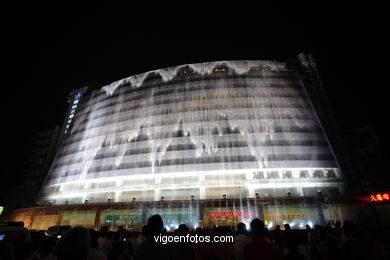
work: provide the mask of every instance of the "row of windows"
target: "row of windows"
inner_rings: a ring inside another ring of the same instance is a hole
[[[194,110],[190,112],[173,113],[157,117],[142,117],[142,115],[134,115],[134,117],[129,118],[129,114],[125,114],[120,119],[117,115],[114,117],[107,117],[107,120],[96,120],[93,124],[89,118],[88,124],[84,123],[79,124],[77,129],[72,134],[74,135],[83,132],[88,128],[88,130],[105,126],[125,124],[135,122],[146,122],[142,124],[143,128],[162,126],[177,125],[178,121],[178,117],[180,117],[182,121],[186,121],[190,123],[204,122],[205,118],[204,114],[200,113],[193,113],[200,110]],[[275,122],[279,121],[283,122],[284,121],[289,122],[290,120],[297,121],[305,120],[309,122],[313,121],[313,117],[304,111],[300,114],[296,114],[293,116],[287,112],[278,114],[269,112],[264,115],[260,113],[256,113],[252,110],[248,109],[237,109],[236,113],[229,114],[229,116],[216,115],[215,120],[208,119],[212,122],[216,122],[238,120],[265,120]],[[206,110],[208,111],[218,113],[223,113],[219,110],[215,111]],[[82,120],[85,122],[88,120]]]
[[[152,98],[158,101],[163,100],[164,104],[169,100],[176,99],[176,102],[183,100],[184,97],[200,95],[213,95],[221,89],[226,91],[227,97],[253,97],[253,93],[257,93],[257,97],[276,98],[274,97],[287,98],[305,97],[305,96],[301,89],[294,89],[298,87],[288,84],[288,86],[284,86],[272,84],[266,84],[269,86],[258,86],[258,80],[251,83],[249,82],[235,82],[225,81],[219,87],[216,81],[214,84],[199,87],[198,85],[190,86],[186,85],[186,87],[174,85],[167,89],[165,87],[157,86],[154,90],[140,93],[138,91],[134,91],[126,93],[119,93],[114,96],[110,96],[102,100],[97,100],[88,103],[88,106],[99,104],[95,106],[95,110],[97,111],[117,104],[117,99],[120,97],[122,103],[126,104],[133,103],[136,101],[141,101],[147,98]]]
[[[318,126],[305,127],[289,126],[273,126],[272,133],[321,133],[322,129]],[[138,142],[142,141],[151,140],[167,139],[177,137],[185,137],[189,136],[189,133],[184,133],[187,135],[180,136],[181,134],[176,131],[158,132],[157,130],[153,132],[158,133],[158,136],[151,137],[146,135],[140,134],[135,138],[131,140],[128,140],[128,142]],[[70,138],[63,142],[63,146],[65,149],[65,145],[69,145],[97,137],[109,135],[109,133],[103,133],[99,135],[90,131],[94,134],[86,134],[78,138]],[[247,129],[245,133],[268,133],[270,132],[269,128],[265,127],[259,127],[256,129]],[[235,134],[239,134],[240,132],[238,128],[224,127],[226,128],[222,128],[222,132],[224,135]],[[127,132],[132,129],[128,129],[123,131],[117,131],[116,134],[118,136],[125,136]],[[199,136],[206,136],[208,133],[208,131],[203,129],[199,129]],[[121,143],[123,139],[118,139],[110,145],[116,145]],[[89,133],[88,129],[86,132]]]
[[[265,172],[263,171],[259,171],[253,172],[253,179],[259,180],[262,179],[270,179],[287,178],[292,178],[294,177],[292,171],[269,171]],[[303,178],[337,178],[336,172],[334,170],[328,169],[330,170],[310,170],[312,171],[306,170],[302,170],[298,172],[298,176],[296,177]]]
[[[216,141],[221,142],[242,141],[246,142],[251,140],[253,146],[256,146],[255,140],[259,140],[260,144],[264,143],[273,146],[269,141],[295,142],[293,140],[325,140],[322,131],[302,132],[287,132],[281,131],[275,132],[273,129],[273,132],[268,131],[259,133],[246,129],[245,135],[239,134],[235,134],[234,128],[230,134],[220,135],[214,135],[213,138]],[[119,149],[119,145],[128,145],[132,143],[138,147],[148,147],[151,145],[148,141],[155,140],[159,140],[163,142],[169,141],[172,144],[184,144],[192,142],[191,138],[194,137],[198,138],[201,137],[199,133],[205,134],[206,132],[212,134],[213,130],[202,131],[199,129],[195,129],[200,132],[193,133],[189,132],[185,133],[183,131],[184,136],[172,138],[173,132],[158,132],[149,138],[140,132],[141,137],[133,137],[131,140],[129,135],[126,139],[126,131],[121,132],[117,131],[116,133],[118,137],[110,142],[105,142],[101,145],[111,147],[114,145]],[[82,142],[72,142],[76,138],[72,136],[62,143],[67,145],[62,145],[62,146],[57,154],[60,156],[75,152],[82,152],[91,149]],[[143,139],[146,141],[140,141]]]
[[[226,163],[258,162],[258,160],[255,156],[235,155],[236,156],[210,157],[188,158],[166,159],[162,160],[161,163],[155,160],[155,167],[162,166],[188,165],[195,164],[203,164]],[[267,161],[307,161],[311,160],[320,161],[333,161],[334,157],[330,154],[319,154],[315,155],[307,154],[300,155],[294,154],[279,154],[277,155],[268,155],[266,158]],[[89,167],[88,173],[93,173],[117,170],[143,168],[148,167],[152,167],[151,161],[142,161],[140,162],[132,162],[120,164],[119,166],[113,165],[105,165],[93,167]],[[78,170],[68,171],[65,176],[77,175],[81,175],[81,169],[76,169]]]
[[[190,96],[187,100],[182,100],[178,101],[173,99],[159,100],[154,100],[152,104],[145,106],[144,99],[137,102],[128,103],[128,107],[125,103],[120,103],[121,110],[111,109],[107,111],[100,111],[103,113],[97,113],[98,109],[94,109],[91,113],[90,107],[86,108],[86,112],[84,114],[82,109],[77,115],[80,120],[80,124],[81,124],[105,117],[112,116],[114,113],[117,117],[121,116],[127,119],[130,111],[134,115],[143,115],[146,111],[149,117],[150,116],[162,115],[195,111],[201,111],[205,109],[205,100],[200,101],[198,100],[193,100]],[[272,110],[281,108],[294,109],[307,109],[310,107],[307,100],[302,98],[293,98],[277,99],[260,98],[252,97],[254,99],[237,97],[239,98],[230,98],[208,99],[207,104],[207,110],[219,109],[243,109],[247,108],[254,109],[264,109],[271,108]],[[135,117],[140,118],[141,116]]]
[[[227,75],[214,74],[206,75],[199,75],[195,77],[178,78],[174,78],[168,82],[164,82],[159,76],[157,80],[151,80],[147,77],[143,82],[142,86],[138,87],[134,87],[129,84],[131,83],[125,83],[119,87],[120,91],[115,91],[118,92],[110,96],[107,96],[105,91],[101,89],[101,90],[94,92],[92,96],[94,99],[100,97],[104,97],[100,100],[105,100],[129,93],[145,91],[158,87],[161,89],[165,87],[169,87],[173,85],[182,84],[191,84],[199,82],[203,82],[223,80],[236,81],[247,81],[253,79],[258,80],[264,78],[270,80],[274,79],[280,81],[292,81],[298,82],[295,73],[278,71],[280,72],[268,72],[270,73],[258,72],[254,73],[248,72],[244,74],[238,75],[239,74]],[[292,87],[301,88],[300,84],[290,86]],[[272,85],[273,81],[268,84]],[[277,84],[276,87],[280,87]]]
[[[206,175],[205,178],[204,183],[208,184],[213,183],[213,184],[218,183],[222,184],[227,182],[230,183],[242,183],[252,180],[283,179],[288,179],[297,178],[301,179],[314,178],[324,178],[333,179],[337,178],[336,170],[331,169],[319,169],[315,170],[301,170],[297,172],[298,175],[289,170],[279,171],[259,171],[253,172],[253,177],[248,180],[245,174],[237,175]],[[158,183],[159,185],[170,184],[181,184],[188,185],[201,182],[199,176],[188,176],[190,177],[163,178]],[[129,180],[120,183],[120,187],[129,187],[129,186],[141,188],[142,187],[149,187],[156,184],[156,179],[148,179],[146,180]],[[118,187],[118,182],[98,182],[96,183],[90,183],[86,186],[83,186],[83,189],[104,189],[114,187]],[[60,192],[60,185],[56,186],[46,187],[43,191],[43,195],[51,195]],[[80,185],[68,184],[61,189],[62,192],[69,192],[80,189]]]
[[[266,140],[266,141],[258,143],[258,145],[263,147],[278,146],[276,147],[282,146],[286,147],[293,146],[306,146],[327,147],[328,143],[324,140]],[[248,147],[248,141],[230,141],[228,142],[219,142],[215,145],[219,148],[233,148]],[[193,143],[183,144],[169,145],[166,150],[166,152],[176,151],[195,150],[196,148]],[[127,149],[124,156],[142,154],[147,154],[152,153],[152,149],[148,146],[149,147]],[[94,158],[96,160],[106,158],[113,158],[117,156],[117,152],[107,152],[104,150],[100,150]],[[57,154],[57,161],[61,160],[62,157],[76,153],[85,151],[86,148],[81,149],[75,148],[77,149],[67,150],[63,151]],[[76,161],[72,161],[58,162],[53,164],[54,168],[65,165],[70,164],[79,163],[83,161],[82,157]],[[109,145],[105,144],[105,145],[101,147],[106,147]]]

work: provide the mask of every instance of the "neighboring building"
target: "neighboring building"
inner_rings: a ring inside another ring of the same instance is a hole
[[[369,194],[373,192],[386,191],[390,191],[390,179],[389,174],[384,174],[385,164],[385,159],[381,144],[375,133],[374,129],[371,127],[363,127],[347,131],[345,134],[350,152],[354,173],[360,181],[360,185],[362,188],[361,194]]]
[[[37,197],[55,155],[60,135],[61,129],[58,125],[50,129],[36,133],[33,137],[33,144],[31,153],[26,164],[26,168],[21,182],[19,182],[16,188],[6,194],[2,200],[4,204],[4,214],[1,218],[5,219],[9,216],[14,208],[29,207],[34,206],[37,200]],[[14,199],[9,200],[9,196]]]

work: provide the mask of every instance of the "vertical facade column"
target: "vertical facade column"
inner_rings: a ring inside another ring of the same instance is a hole
[[[160,190],[161,189],[155,189],[154,192],[154,201],[159,201],[160,199],[160,193],[161,195]]]
[[[97,207],[96,212],[94,223],[94,228],[97,232],[99,230],[100,216],[101,210],[102,209],[98,208]]]
[[[59,225],[57,226],[61,225],[63,214],[63,210],[58,210],[57,215],[56,225]]]

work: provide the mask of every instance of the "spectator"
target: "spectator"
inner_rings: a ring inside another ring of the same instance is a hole
[[[212,252],[210,247],[204,242],[198,242],[193,245],[195,251],[199,259],[211,259],[212,255]],[[195,231],[195,235],[200,236],[205,236],[206,234],[204,229],[198,227]]]
[[[285,260],[305,260],[305,259],[304,255],[298,252],[298,245],[296,241],[292,241],[287,245],[288,251],[288,252],[284,257]]]
[[[99,245],[98,250],[107,256],[108,254],[112,249],[112,244],[113,242],[112,237],[112,233],[109,232],[107,226],[102,226],[100,232],[100,236],[97,241],[98,241]]]
[[[148,234],[147,238],[141,243],[137,247],[135,251],[135,259],[139,260],[148,259],[157,259],[161,260],[168,259],[173,259],[173,253],[170,244],[164,244],[156,242],[154,236],[157,236],[161,234],[163,230],[163,221],[160,215],[152,215],[148,220],[147,226]]]
[[[130,260],[131,255],[130,252],[129,243],[121,241],[121,242],[116,243],[112,251],[109,253],[108,260]]]
[[[195,251],[190,241],[179,241],[181,242],[176,242],[174,245],[174,250],[175,258],[178,259],[189,259],[187,260],[195,259],[195,255],[196,255]],[[174,235],[177,236],[185,236],[190,233],[189,232],[189,228],[184,224],[180,224],[177,230],[174,231]]]
[[[54,250],[57,242],[57,239],[53,236],[48,236],[50,237],[45,237],[42,241],[41,245],[40,246],[29,258],[29,260],[43,259],[47,260],[56,259],[56,257],[52,254],[54,254]]]
[[[74,227],[65,233],[58,243],[57,248],[57,256],[58,260],[70,260],[68,259],[77,260],[83,260],[88,258],[90,247],[90,234],[88,230],[84,228],[80,227]]]
[[[250,226],[253,239],[251,243],[247,245],[244,249],[244,255],[245,259],[275,259],[273,260],[284,259],[279,249],[273,244],[268,242],[265,238],[265,229],[264,222],[257,218],[256,218],[251,221]]]
[[[222,242],[216,243],[217,242],[212,243],[213,247],[213,255],[214,259],[234,259],[234,241],[228,242],[224,241],[226,242]],[[220,240],[221,238],[222,237],[233,236],[233,233],[228,226],[220,226],[213,229],[213,239],[218,236]]]
[[[280,225],[279,226],[278,224],[273,232],[273,241],[278,247],[278,248],[282,251],[284,243],[284,237],[282,233],[282,231],[280,227]]]
[[[243,251],[246,245],[247,245],[251,242],[251,238],[247,235],[247,231],[246,226],[244,223],[239,223],[237,226],[238,235],[234,237],[234,242],[235,258],[236,260],[240,260],[244,259],[244,253]]]
[[[105,254],[99,251],[98,252],[99,243],[97,242],[97,238],[96,231],[93,229],[89,229],[91,240],[91,246],[88,257],[88,260],[106,260],[107,258]]]
[[[142,226],[141,233],[141,234],[138,235],[136,241],[136,246],[142,243],[147,238],[148,234],[147,226],[146,225]]]

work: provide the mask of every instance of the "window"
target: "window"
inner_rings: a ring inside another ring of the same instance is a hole
[[[271,171],[267,172],[267,175],[268,179],[276,179],[280,176],[279,175],[277,171]]]
[[[260,171],[258,172],[253,172],[253,178],[256,179],[264,179],[264,173]]]
[[[305,170],[303,170],[299,172],[299,178],[308,178],[309,176],[309,172]]]
[[[335,171],[333,170],[325,170],[326,177],[329,178],[336,178],[337,177]]]
[[[282,174],[283,174],[283,178],[292,178],[292,172],[290,171],[283,171]]]
[[[313,170],[312,173],[312,177],[317,178],[323,178],[324,176],[323,171],[321,170]]]

